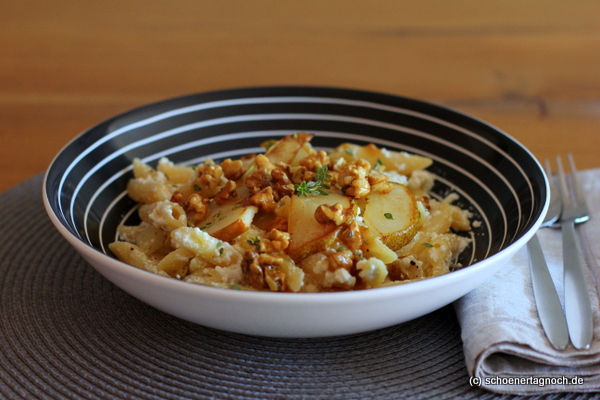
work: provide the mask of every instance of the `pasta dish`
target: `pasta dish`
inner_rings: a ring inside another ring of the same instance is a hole
[[[110,251],[121,261],[150,272],[188,282],[234,289],[285,292],[319,292],[368,289],[398,284],[444,274],[459,266],[455,260],[471,240],[457,233],[471,229],[470,214],[454,204],[458,196],[454,193],[436,201],[430,194],[435,176],[426,170],[433,162],[427,157],[388,150],[371,144],[364,146],[348,143],[341,144],[330,152],[318,151],[311,145],[312,133],[299,133],[263,143],[264,153],[249,155],[236,160],[228,159],[218,163],[208,159],[195,166],[177,165],[165,158],[160,159],[155,168],[136,158],[133,162],[133,177],[127,185],[128,195],[139,204],[140,224],[133,226],[119,225],[118,240],[109,245]]]

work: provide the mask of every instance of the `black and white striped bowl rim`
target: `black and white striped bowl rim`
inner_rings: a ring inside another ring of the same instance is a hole
[[[123,222],[135,222],[135,204],[126,196],[126,185],[132,174],[132,159],[137,157],[154,166],[160,157],[168,157],[172,162],[193,165],[208,157],[216,161],[262,151],[260,142],[298,132],[314,133],[313,145],[319,149],[330,149],[343,142],[363,144],[373,143],[391,150],[411,152],[432,158],[435,163],[429,168],[438,178],[434,189],[435,197],[442,198],[453,191],[459,195],[458,204],[470,210],[478,224],[469,234],[474,242],[458,260],[466,266],[497,253],[517,240],[534,225],[541,216],[546,198],[546,181],[541,167],[528,150],[508,135],[486,123],[439,105],[387,94],[337,88],[292,86],[234,89],[189,95],[138,108],[105,121],[79,135],[62,150],[52,163],[46,175],[45,189],[48,203],[61,224],[72,234],[91,247],[110,255],[107,245],[116,239],[116,227]]]

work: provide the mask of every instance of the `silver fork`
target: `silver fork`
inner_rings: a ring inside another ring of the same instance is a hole
[[[589,220],[589,212],[581,188],[577,179],[577,172],[572,155],[568,153],[568,159],[570,166],[570,181],[572,190],[569,189],[561,158],[557,156],[557,162],[561,196],[563,207],[560,221],[563,237],[564,291],[565,311],[571,342],[577,349],[584,349],[590,346],[593,334],[593,325],[590,301],[585,280],[582,264],[582,259],[575,233],[575,224]]]
[[[537,234],[530,239],[527,245],[531,259],[530,266],[533,292],[540,321],[548,339],[555,348],[560,350],[565,349],[569,342],[569,337],[565,315],[562,308],[556,288],[548,269],[547,264]],[[550,204],[544,220],[541,226],[546,227],[551,226],[557,222],[561,213],[562,207],[560,195],[552,177],[549,161],[545,160],[545,169],[548,177],[550,188]]]

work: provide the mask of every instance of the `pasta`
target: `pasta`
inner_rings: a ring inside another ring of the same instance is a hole
[[[208,160],[193,167],[177,165],[163,157],[154,169],[136,158],[133,162],[133,176],[127,187],[129,196],[140,204],[138,212],[141,222],[136,226],[118,226],[119,240],[109,245],[111,252],[121,261],[149,272],[188,282],[234,289],[291,292],[313,292],[368,289],[398,284],[444,274],[457,266],[456,259],[469,243],[469,239],[455,232],[471,230],[470,214],[453,204],[458,197],[452,194],[440,201],[429,196],[435,177],[425,169],[433,162],[425,157],[387,150],[371,144],[366,146],[344,143],[328,153],[315,150],[310,143],[313,134],[300,133],[264,143],[265,152],[219,163]]]

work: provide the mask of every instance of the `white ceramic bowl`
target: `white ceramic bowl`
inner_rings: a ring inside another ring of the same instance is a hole
[[[96,270],[131,295],[163,311],[193,322],[218,329],[254,335],[281,337],[313,337],[350,334],[386,327],[416,318],[451,303],[492,277],[537,230],[547,207],[547,181],[542,169],[530,152],[508,135],[483,122],[449,109],[421,101],[379,93],[323,87],[265,87],[221,91],[185,96],[142,107],[107,120],[79,135],[58,154],[47,172],[44,187],[44,202],[50,218],[59,231]],[[131,161],[136,156],[153,165],[164,155],[176,163],[196,164],[206,157],[217,160],[261,151],[260,142],[301,131],[314,133],[313,145],[320,149],[330,149],[345,141],[361,144],[373,143],[394,150],[403,150],[431,157],[435,162],[429,169],[439,177],[433,192],[441,197],[453,190],[460,195],[459,204],[469,209],[482,224],[471,232],[473,243],[460,257],[464,268],[442,276],[396,286],[359,291],[330,293],[273,293],[240,291],[201,286],[159,276],[122,263],[111,255],[107,245],[115,239],[116,226],[129,216],[135,204],[125,194],[126,183],[132,175]]]

